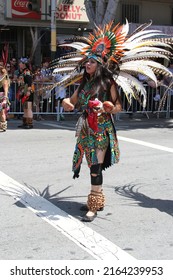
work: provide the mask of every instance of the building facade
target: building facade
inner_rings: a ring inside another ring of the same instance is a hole
[[[8,42],[9,46],[9,58],[16,57],[26,56],[30,57],[33,45],[38,39],[39,43],[37,46],[34,59],[38,65],[40,64],[42,57],[50,57],[51,53],[51,32],[52,28],[51,5],[52,0],[38,0],[39,6],[39,12],[35,11],[29,10],[28,5],[32,2],[27,0],[0,0],[0,54],[5,43]],[[74,0],[72,6],[70,0],[61,0],[62,4],[59,5],[54,13],[56,17],[56,31],[57,37],[56,39],[57,43],[62,41],[62,39],[73,35],[74,34],[79,35],[79,32],[88,24],[88,20],[85,9],[84,0]]]
[[[33,45],[36,41],[39,41],[35,50],[33,59],[36,64],[40,64],[43,57],[50,57],[51,55],[52,17],[50,12],[51,10],[51,0],[45,0],[33,1],[39,4],[39,11],[33,11],[28,8],[28,6],[32,1],[26,0],[0,0],[0,55],[5,43],[7,42],[9,46],[9,59],[12,57],[30,56]],[[117,11],[115,17],[116,22],[124,23],[126,17],[130,23],[130,27],[132,31],[138,24],[151,21],[155,27],[162,30],[166,33],[173,35],[173,4],[172,0],[119,0]],[[80,35],[86,32],[92,28],[89,22],[85,8],[84,0],[57,0],[59,4],[56,9],[55,13],[56,37],[56,44],[61,43],[64,39],[74,35]],[[95,1],[93,0],[93,4],[95,5]]]

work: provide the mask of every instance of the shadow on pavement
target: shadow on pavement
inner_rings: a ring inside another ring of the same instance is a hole
[[[173,200],[154,199],[149,197],[149,196],[144,195],[141,191],[140,193],[138,187],[135,191],[136,186],[134,185],[129,185],[131,184],[127,185],[118,187],[115,188],[116,195],[117,194],[133,201],[136,206],[139,206],[145,208],[154,208],[160,211],[160,212],[164,212],[169,215],[173,216]]]
[[[86,213],[82,211],[80,211],[80,207],[84,204],[74,201],[73,200],[73,199],[85,197],[83,196],[60,196],[60,194],[61,194],[73,186],[68,186],[56,193],[52,194],[50,194],[50,188],[51,186],[49,185],[41,192],[37,189],[31,186],[29,186],[25,183],[26,188],[29,190],[30,190],[31,193],[39,195],[41,197],[42,197],[50,202],[56,206],[70,215],[79,219]],[[23,203],[19,200],[15,202],[15,205],[21,208],[26,208],[26,206],[22,204]]]

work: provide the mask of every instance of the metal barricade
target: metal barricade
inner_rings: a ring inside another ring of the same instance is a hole
[[[33,114],[38,116],[43,115],[41,116],[48,115],[55,115],[58,122],[60,119],[60,101],[56,99],[55,93],[55,89],[51,90],[50,91],[49,87],[54,84],[50,83],[34,82],[35,88],[33,104]],[[122,90],[120,88],[120,95],[122,100],[123,110],[120,114],[148,113],[158,112],[158,106],[159,102],[154,100],[156,93],[156,89],[149,86],[145,84],[147,95],[145,111],[141,104],[137,100],[133,99],[131,105],[128,102]],[[21,102],[17,98],[17,83],[11,83],[9,96],[11,105],[9,114],[18,115],[23,114],[23,110]],[[170,118],[170,113],[173,112],[173,97],[172,90],[170,90],[167,95],[166,101],[164,105],[159,112],[165,114],[166,118]],[[66,91],[66,97],[70,97],[79,85],[77,84],[67,86]],[[157,89],[160,96],[161,100],[165,92],[165,87],[161,86]],[[63,115],[75,115],[77,114],[76,110],[72,112],[63,112]]]

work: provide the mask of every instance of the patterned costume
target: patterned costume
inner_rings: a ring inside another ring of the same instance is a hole
[[[91,90],[93,83],[89,81],[85,86],[82,92],[79,93],[78,102],[81,109],[83,113],[78,122],[76,130],[77,130],[76,136],[78,136],[73,159],[73,164],[74,178],[79,176],[80,168],[84,154],[85,154],[89,169],[93,165],[98,163],[95,147],[96,148],[103,150],[107,148],[107,150],[104,162],[102,168],[104,170],[115,163],[119,161],[119,151],[118,142],[114,125],[113,119],[109,113],[103,113],[99,115],[95,121],[96,128],[92,126],[91,128],[88,122],[88,118],[92,113],[92,108],[88,108],[88,104],[90,100],[95,100],[96,96],[91,95]],[[102,102],[103,102],[109,99],[106,93],[102,93]],[[94,124],[93,120],[91,124]]]
[[[10,86],[10,82],[7,74],[3,76],[2,76],[0,80],[0,115],[4,112],[5,116],[6,115],[10,108],[10,103],[8,97],[9,96],[5,96],[4,87],[3,88],[4,81],[7,81]],[[1,116],[0,118],[0,128],[2,131],[6,131],[7,127],[7,121],[5,120],[6,121],[1,120]]]

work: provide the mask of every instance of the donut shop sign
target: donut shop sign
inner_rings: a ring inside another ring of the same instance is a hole
[[[87,15],[86,16],[86,11],[84,3],[84,0],[62,0],[60,5],[57,5],[56,18],[57,20],[70,21],[78,21],[87,22],[89,21]]]

